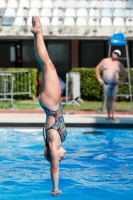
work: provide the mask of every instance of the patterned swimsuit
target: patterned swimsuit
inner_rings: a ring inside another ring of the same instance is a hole
[[[54,124],[50,127],[44,130],[47,131],[50,129],[53,129],[57,131],[59,133],[61,140],[62,143],[65,139],[67,135],[67,133],[64,120],[62,110],[61,101],[59,104],[59,108],[55,111],[50,110],[50,109],[45,107],[42,103],[40,99],[39,98],[39,102],[41,106],[44,110],[46,114],[46,115],[51,116],[52,116],[56,119],[55,120]]]

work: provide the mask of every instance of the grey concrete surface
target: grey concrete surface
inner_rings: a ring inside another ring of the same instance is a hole
[[[116,128],[118,127],[127,128],[133,128],[133,115],[116,115],[117,120],[116,121],[110,120],[106,120],[106,116],[108,115],[98,114],[64,114],[64,116],[65,122],[67,127],[108,127]],[[9,126],[17,127],[21,126],[28,127],[41,127],[44,125],[46,117],[45,114],[29,113],[1,113],[0,116],[0,127],[5,127],[3,126],[11,127]]]

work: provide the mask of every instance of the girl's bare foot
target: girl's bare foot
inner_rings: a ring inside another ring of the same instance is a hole
[[[32,23],[31,32],[34,34],[41,32],[40,33],[42,32],[42,28],[40,20],[38,16],[33,16],[32,19]]]

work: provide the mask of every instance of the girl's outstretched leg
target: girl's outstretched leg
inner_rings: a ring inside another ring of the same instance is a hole
[[[48,54],[43,38],[43,34],[42,27],[39,17],[35,16],[33,16],[32,19],[32,24],[31,31],[34,35],[34,42],[35,54],[38,61],[41,67],[45,65],[49,62],[51,62],[51,61]]]
[[[49,108],[53,110],[55,110],[58,108],[61,94],[61,89],[59,79],[55,68],[49,56],[44,42],[43,35],[42,26],[40,20],[38,16],[33,16],[32,19],[32,24],[31,31],[34,35],[34,46],[36,58],[40,65],[42,72],[42,90],[39,96],[39,99],[41,99],[42,103],[46,105]]]

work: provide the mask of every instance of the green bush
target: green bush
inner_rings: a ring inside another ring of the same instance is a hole
[[[29,98],[33,98],[36,96],[37,90],[37,78],[38,70],[34,68],[0,68],[0,72],[5,71],[9,71],[9,73],[13,74],[15,79],[17,80],[14,83],[14,90],[15,92],[19,92],[20,88],[24,88],[23,89],[24,92],[28,90],[29,85],[28,83],[30,82],[28,81],[30,77],[31,82],[31,95],[33,95]],[[16,73],[12,72],[15,71],[19,70],[17,71],[22,70],[28,70],[30,72],[31,76],[29,77],[27,73],[25,77],[21,76],[23,75],[21,74],[20,73],[19,80],[16,76],[15,78],[16,74]],[[22,95],[15,95],[14,98],[17,99],[26,99],[30,97],[28,96],[30,95],[24,94]],[[26,82],[26,83],[25,87],[23,83],[25,81]],[[25,80],[23,79],[25,78]]]
[[[72,72],[78,72],[80,73],[80,77],[81,93],[81,98],[85,100],[98,100],[98,101],[102,99],[103,93],[103,87],[97,80],[95,72],[95,68],[83,68],[85,69],[78,68],[74,68],[73,67]],[[128,84],[124,84],[119,87],[118,94],[129,94],[129,88]],[[118,100],[125,100],[125,97],[119,97]],[[133,78],[133,70],[131,70],[131,75]],[[128,79],[128,77],[126,80],[127,83]],[[102,71],[101,73],[101,78],[102,76]],[[120,76],[121,78],[121,73]]]

